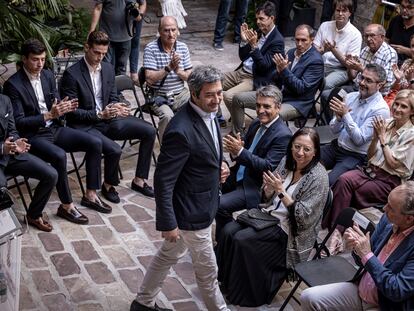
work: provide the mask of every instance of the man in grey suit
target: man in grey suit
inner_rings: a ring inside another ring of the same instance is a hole
[[[216,260],[213,249],[211,234],[211,225],[219,205],[220,184],[229,176],[229,168],[222,160],[222,147],[220,133],[216,115],[217,110],[222,98],[222,75],[220,71],[210,66],[201,66],[195,68],[189,77],[188,82],[191,95],[191,99],[171,120],[164,134],[163,142],[154,177],[156,208],[156,229],[160,231],[165,240],[163,244],[149,266],[136,298],[131,305],[131,311],[154,310],[169,310],[158,307],[154,300],[159,292],[171,266],[186,254],[189,249],[191,254],[197,283],[208,310],[229,310],[218,287]]]

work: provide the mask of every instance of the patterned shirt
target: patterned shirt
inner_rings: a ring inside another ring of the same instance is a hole
[[[369,160],[370,164],[374,165],[381,168],[390,174],[399,176],[403,180],[407,180],[412,175],[414,168],[414,127],[411,120],[408,121],[396,131],[395,135],[391,136],[391,127],[389,125],[392,119],[387,122],[387,130],[385,133],[385,140],[388,144],[393,157],[403,165],[395,169],[388,166],[385,160],[384,154],[379,142],[378,140],[376,152]]]
[[[372,125],[374,116],[382,116],[384,119],[388,119],[390,115],[389,107],[384,100],[381,93],[377,92],[365,99],[360,99],[360,92],[353,92],[346,95],[345,100],[346,106],[352,110],[347,113],[338,121],[335,116],[330,123],[331,128],[334,133],[340,133],[338,139],[338,145],[346,150],[366,155],[373,135],[373,125]]]
[[[162,46],[160,38],[149,43],[145,48],[144,52],[143,65],[145,69],[157,71],[161,70],[170,63],[171,59],[171,54],[166,52]],[[163,85],[158,91],[161,94],[165,94],[169,92],[173,92],[176,95],[182,91],[184,87],[184,81],[172,70],[167,76]],[[181,59],[178,67],[182,70],[188,70],[192,68],[190,57],[190,53],[186,44],[179,41],[176,41],[174,48],[175,53],[178,53]],[[156,89],[160,87],[161,80],[152,86]]]
[[[382,95],[387,95],[390,91],[395,79],[392,68],[392,64],[397,64],[398,60],[398,56],[396,51],[388,44],[385,42],[383,42],[379,49],[374,53],[370,50],[368,46],[364,47],[361,52],[360,57],[360,61],[363,67],[365,68],[367,64],[374,63],[379,65],[385,69],[387,76],[386,83],[381,90]],[[354,81],[358,86],[361,79],[362,74],[360,71],[354,80]]]

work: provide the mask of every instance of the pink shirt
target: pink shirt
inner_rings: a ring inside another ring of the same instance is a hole
[[[378,256],[378,260],[383,264],[401,243],[410,233],[414,231],[414,226],[407,229],[402,232],[398,232],[397,227],[393,226],[393,233],[387,242],[381,250]],[[378,305],[378,293],[377,288],[374,281],[369,273],[364,273],[363,277],[362,277],[358,287],[359,293],[360,298],[367,303],[375,305]],[[361,259],[363,265],[365,265],[369,259],[375,255],[371,251]]]

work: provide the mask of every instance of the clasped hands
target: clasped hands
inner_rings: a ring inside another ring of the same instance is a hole
[[[171,58],[170,62],[167,66],[171,71],[175,71],[177,74],[177,72],[179,69],[179,65],[181,61],[181,58],[179,54],[174,51],[172,51],[171,54]]]
[[[102,112],[102,119],[110,119],[118,117],[126,117],[130,115],[130,108],[127,104],[118,102],[120,103],[116,103],[108,104]]]
[[[365,256],[371,252],[370,237],[370,233],[368,232],[364,234],[357,223],[354,222],[354,226],[347,228],[344,234],[344,237],[347,248],[352,249],[361,259]]]
[[[17,153],[24,153],[28,152],[30,148],[30,144],[26,142],[29,141],[25,138],[20,138],[14,141],[13,137],[9,137],[4,141],[3,150],[4,154],[7,155],[13,155]]]
[[[50,120],[58,118],[63,115],[67,113],[71,112],[77,109],[78,107],[78,98],[70,99],[66,96],[65,98],[58,103],[56,97],[49,112],[45,114],[45,120]]]
[[[283,180],[281,176],[276,172],[272,173],[271,171],[266,171],[268,172],[263,172],[263,183],[264,187],[263,188],[267,196],[269,196],[274,193],[272,192],[280,193],[284,191],[283,184]]]
[[[250,29],[246,23],[241,24],[240,33],[242,41],[247,42],[251,47],[253,49],[257,47],[258,37],[257,32],[251,28]]]

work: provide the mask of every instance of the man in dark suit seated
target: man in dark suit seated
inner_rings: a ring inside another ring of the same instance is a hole
[[[58,178],[56,170],[37,157],[26,152],[31,148],[26,138],[20,138],[15,127],[12,105],[8,96],[0,95],[0,202],[4,199],[2,190],[7,187],[7,180],[5,175],[9,175],[16,176],[21,175],[28,178],[33,178],[39,180],[37,185],[31,202],[28,209],[26,218],[29,224],[35,226],[40,230],[50,232],[53,227],[47,220],[42,217],[42,212],[49,199]]]
[[[146,183],[149,172],[156,131],[149,123],[130,115],[130,108],[119,101],[115,84],[115,75],[113,67],[108,63],[102,61],[108,50],[109,39],[106,33],[99,31],[95,31],[89,34],[85,49],[85,57],[69,68],[64,73],[60,85],[60,95],[78,99],[79,108],[67,115],[68,125],[86,132],[101,141],[104,158],[104,181],[101,192],[106,199],[115,203],[120,203],[120,198],[114,187],[119,184],[118,168],[122,149],[114,140],[140,139],[139,153],[135,176],[131,183],[131,189],[150,197],[154,197],[153,188]]]
[[[85,196],[82,198],[81,205],[89,207],[101,212],[110,213],[112,207],[101,201],[97,195],[96,191],[100,186],[100,167],[102,146],[99,140],[84,132],[65,127],[67,113],[77,108],[77,100],[60,99],[56,87],[54,74],[49,70],[43,69],[46,57],[46,48],[38,39],[29,39],[22,44],[22,56],[23,66],[4,83],[4,93],[10,97],[13,107],[16,126],[22,137],[28,138],[31,145],[31,153],[48,162],[55,168],[58,174],[58,178],[56,186],[61,204],[58,209],[57,215],[70,221],[76,223],[84,224],[88,222],[88,218],[77,210],[73,202],[67,176],[67,163],[66,152],[86,151],[86,171],[87,175],[86,182],[87,188]]]
[[[285,120],[290,120],[301,116],[306,117],[311,109],[314,98],[324,74],[324,66],[322,57],[312,44],[315,33],[311,27],[303,24],[296,27],[295,36],[296,47],[288,51],[287,56],[277,53],[273,56],[273,60],[276,66],[276,73],[272,82],[277,82],[282,85],[283,102],[281,107],[280,116]],[[254,108],[256,100],[255,92],[244,92],[234,96],[230,112],[233,124],[233,133],[242,132],[244,121],[244,108]]]
[[[224,98],[224,102],[230,112],[231,110],[233,96],[241,92],[252,91],[261,86],[269,84],[276,72],[275,64],[273,63],[272,58],[275,53],[279,53],[284,55],[284,39],[275,25],[275,14],[276,16],[275,5],[271,2],[267,1],[256,9],[256,22],[259,29],[258,34],[255,30],[248,28],[246,23],[242,24],[241,29],[241,37],[242,41],[239,48],[239,56],[242,61],[239,66],[235,71],[225,73],[225,77],[223,82]]]
[[[272,171],[276,168],[282,158],[286,153],[286,149],[292,134],[290,130],[279,116],[280,107],[282,99],[282,95],[280,91],[276,86],[270,85],[257,89],[256,111],[259,119],[254,120],[247,131],[244,141],[242,141],[239,134],[234,136],[228,135],[223,139],[224,149],[229,152],[231,157],[236,163],[231,169],[231,175],[224,184],[222,190],[224,194],[221,196],[220,203],[216,218],[216,241],[224,225],[232,219],[232,213],[239,210],[252,208],[257,206],[260,202],[260,188],[262,184],[262,180],[263,172]]]
[[[156,208],[156,229],[162,232],[162,236],[165,240],[150,264],[135,300],[131,304],[130,311],[161,310],[171,310],[158,307],[155,301],[158,294],[171,267],[190,250],[195,274],[199,290],[208,310],[229,311],[219,288],[217,280],[217,266],[211,238],[211,226],[219,204],[220,183],[228,177],[228,168],[222,160],[222,147],[219,127],[216,115],[222,96],[221,72],[212,66],[199,66],[194,69],[187,80],[192,99],[181,108],[168,124],[164,136],[160,154],[154,176]]]

